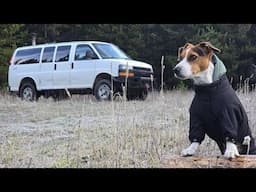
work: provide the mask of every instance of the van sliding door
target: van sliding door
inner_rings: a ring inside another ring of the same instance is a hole
[[[57,47],[57,50],[55,58],[54,67],[53,78],[54,88],[57,89],[61,89],[70,88],[70,74],[71,68],[70,55],[71,45],[62,45]]]
[[[53,57],[55,49],[55,47],[45,47],[43,51],[43,55],[42,56],[40,72],[38,76],[39,76],[40,81],[39,85],[41,89],[52,89],[53,83],[53,76],[54,66]]]

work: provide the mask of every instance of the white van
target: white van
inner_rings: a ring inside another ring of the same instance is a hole
[[[10,62],[8,77],[8,81],[9,91],[15,92],[23,99],[29,101],[33,101],[38,99],[42,95],[46,97],[53,96],[57,98],[64,93],[71,94],[83,94],[92,93],[99,100],[111,100],[111,89],[113,86],[113,93],[118,93],[122,94],[122,87],[127,77],[127,99],[145,99],[151,84],[153,70],[151,65],[143,62],[133,60],[116,46],[110,43],[95,41],[75,41],[73,42],[67,42],[36,45],[17,48],[14,52]]]

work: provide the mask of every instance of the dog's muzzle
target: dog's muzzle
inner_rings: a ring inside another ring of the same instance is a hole
[[[175,77],[182,79],[184,79],[184,77],[181,72],[181,67],[177,67],[177,66],[173,68],[173,70]]]

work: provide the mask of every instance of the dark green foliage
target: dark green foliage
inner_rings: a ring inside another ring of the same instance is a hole
[[[155,72],[156,84],[158,89],[160,84],[161,64],[160,66],[161,56],[165,56],[164,65],[165,65],[164,78],[164,89],[171,89],[177,87],[191,87],[191,81],[179,82],[173,75],[172,68],[177,64],[177,49],[185,44],[186,42],[197,43],[201,41],[211,41],[211,43],[222,51],[219,56],[228,68],[228,75],[237,79],[236,76],[241,65],[256,64],[256,24],[0,24],[0,87],[5,87],[7,84],[7,79],[8,63],[11,57],[13,50],[17,47],[31,44],[31,33],[37,33],[37,43],[45,43],[69,41],[80,40],[95,40],[111,42],[117,45],[122,49],[130,56],[134,59],[141,60],[152,64]]]

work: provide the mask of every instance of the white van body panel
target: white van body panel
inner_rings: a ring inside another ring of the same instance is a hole
[[[34,63],[36,64],[23,64],[15,65],[11,64],[9,67],[8,76],[8,80],[9,86],[11,91],[19,91],[20,84],[22,80],[26,78],[30,78],[33,79],[37,87],[39,84],[39,80],[38,75],[40,72],[40,64],[38,63]],[[23,48],[19,48],[14,52],[14,56],[15,55],[17,51],[21,50]],[[28,49],[26,46],[24,49]],[[36,48],[40,48],[42,47],[38,47]],[[42,53],[42,50],[41,51]]]
[[[84,61],[74,61],[74,67],[72,71],[71,69],[70,76],[70,84],[71,84],[70,88],[92,88],[95,78],[96,73],[95,68],[97,61],[93,60],[86,60]]]
[[[54,62],[44,62],[45,63],[40,62],[40,70],[38,74],[39,83],[38,84],[37,89],[40,90],[49,89],[53,87],[54,86],[53,79]],[[54,51],[53,55],[55,56],[56,52],[56,46],[52,45],[54,46],[45,46],[43,50],[42,51],[41,58],[40,60],[41,62],[43,51],[44,53],[44,49],[48,47],[54,47]],[[55,57],[53,57],[53,61],[54,61]]]

